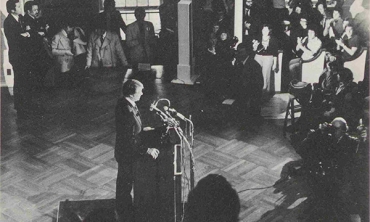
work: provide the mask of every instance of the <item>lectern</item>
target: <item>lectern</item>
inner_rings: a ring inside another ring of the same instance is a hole
[[[147,147],[153,147],[159,149],[160,153],[157,159],[155,160],[149,155],[142,156],[136,163],[134,167],[135,172],[134,191],[135,222],[163,222],[180,221],[181,217],[180,216],[182,207],[181,192],[181,160],[182,156],[180,138],[173,128],[172,129],[165,126],[152,131],[144,132],[142,136],[144,139]]]

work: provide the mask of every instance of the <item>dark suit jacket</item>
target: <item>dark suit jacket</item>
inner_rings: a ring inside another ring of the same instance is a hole
[[[118,100],[115,113],[116,115],[116,133],[115,156],[117,162],[122,163],[133,163],[138,156],[145,154],[147,148],[141,145],[140,134],[142,130],[142,125],[139,112],[135,110],[131,103],[126,100],[127,99],[123,97]]]
[[[30,35],[26,42],[27,44],[27,53],[29,56],[29,58],[35,57],[33,58],[37,59],[39,58],[35,55],[38,55],[42,53],[46,53],[44,50],[43,40],[42,36],[37,33],[40,32],[44,32],[46,35],[46,31],[40,20],[36,18],[35,19],[30,16],[26,14],[23,19],[24,21],[23,25],[27,31]]]
[[[122,29],[125,33],[126,31],[127,26],[126,24],[122,18],[120,12],[116,10],[115,11],[109,14],[106,14],[108,13],[104,11],[98,14],[97,21],[105,21],[107,25],[107,30],[111,31],[117,34],[121,40],[120,29]],[[96,27],[93,27],[93,31],[95,28]]]
[[[263,83],[262,67],[254,60],[254,56],[250,55],[244,65],[240,64],[238,60],[236,61],[236,65],[235,69],[236,73],[236,77],[234,81],[234,93],[241,102],[247,103],[250,98],[257,99],[252,97],[260,97],[262,93]]]
[[[10,13],[4,21],[4,32],[7,39],[8,44],[9,48],[9,59],[10,63],[14,66],[14,65],[19,63],[21,64],[24,57],[25,52],[24,48],[26,37],[21,36],[21,33],[25,32],[24,31],[22,25],[21,26],[22,20],[22,16],[20,16],[20,22],[17,22],[15,18],[14,18]]]

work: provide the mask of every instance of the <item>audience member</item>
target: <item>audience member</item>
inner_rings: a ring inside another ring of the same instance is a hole
[[[349,124],[350,127],[354,127],[358,122],[359,117],[359,113],[361,110],[361,95],[359,94],[357,84],[353,82],[353,75],[350,69],[345,68],[339,71],[338,80],[338,85],[330,99],[326,102],[328,105],[323,114],[325,120],[330,121],[336,116],[341,116],[345,118]]]
[[[120,61],[121,66],[127,66],[128,64],[126,57],[119,39],[118,35],[114,32],[107,30],[105,25],[103,22],[99,22],[94,32],[91,34],[88,42],[87,51],[86,68],[95,67],[107,67],[109,68],[118,66]]]
[[[298,38],[300,38],[304,39],[308,34],[308,26],[307,19],[305,17],[301,17],[299,20],[299,26],[294,28],[294,26],[291,33],[292,39],[295,43],[296,45]],[[300,53],[299,56],[301,55]]]
[[[154,54],[155,38],[154,27],[152,23],[144,20],[146,14],[144,8],[139,7],[135,9],[135,17],[137,20],[133,23],[127,26],[126,37],[127,45],[129,49],[129,54],[130,62],[133,66],[137,66],[139,62],[140,63],[153,63],[154,59]]]
[[[340,39],[336,39],[335,41],[337,45],[337,48],[341,53],[342,60],[345,61],[353,57],[360,47],[359,39],[357,35],[355,33],[354,35],[354,30],[353,25],[350,23],[346,26],[345,31]]]
[[[290,73],[289,66],[289,62],[293,59],[294,59],[296,54],[295,49],[296,45],[296,40],[293,40],[292,36],[291,25],[290,21],[284,20],[283,23],[282,28],[278,34],[277,37],[280,41],[280,46],[279,48],[283,50],[282,58],[281,83],[281,92],[288,92],[289,86],[290,81],[293,80],[292,75],[292,73]]]
[[[316,9],[315,11],[313,24],[317,25],[318,29],[316,35],[321,39],[323,36],[323,30],[325,30],[328,24],[327,21],[331,19],[331,16],[324,3],[322,2],[324,1],[321,1],[316,4]]]
[[[248,114],[252,117],[251,120],[259,121],[261,112],[262,94],[264,84],[264,80],[263,71],[261,66],[254,58],[254,53],[252,43],[242,43],[238,45],[237,49],[235,65],[235,72],[236,74],[234,78],[233,90],[234,98],[236,98],[240,105],[241,113],[244,114]]]
[[[231,23],[230,19],[226,14],[226,12],[224,8],[219,8],[219,10],[215,12],[217,13],[214,22],[219,25],[220,29],[222,29],[228,32],[228,33],[232,33],[234,32],[234,28],[232,23]]]
[[[254,4],[253,0],[246,0],[245,3],[245,7],[243,17],[243,40],[241,41],[245,42],[250,41],[258,36],[259,32],[260,32],[262,23],[261,20],[260,9]]]
[[[223,176],[214,174],[210,174],[200,180],[194,189],[189,193],[188,200],[188,204],[185,211],[185,222],[209,222],[213,221],[226,222],[237,222],[239,218],[240,206],[240,201],[237,192],[233,189],[231,185]]]
[[[72,34],[73,42],[72,52],[74,55],[74,59],[75,61],[74,66],[75,64],[75,69],[77,72],[82,70],[84,69],[86,65],[87,47],[87,38],[83,29],[79,27],[75,27],[73,31],[73,36]]]
[[[107,30],[117,34],[120,40],[121,38],[120,29],[124,32],[126,32],[126,28],[127,28],[126,24],[123,20],[121,15],[119,11],[117,11],[115,7],[116,5],[115,0],[104,0],[104,11],[100,13],[95,21],[102,21],[105,23],[106,27]],[[95,29],[95,27],[92,28]]]
[[[73,28],[68,20],[62,20],[60,23],[61,28],[59,32],[53,37],[52,44],[52,53],[55,58],[55,71],[56,71],[55,75],[55,79],[56,85],[64,87],[68,87],[73,85],[74,73],[71,71],[74,64],[74,55],[72,52],[72,42],[69,37],[69,36],[73,30]]]
[[[213,82],[211,91],[214,95],[223,100],[228,97],[230,90],[231,85],[230,80],[234,77],[230,71],[233,67],[232,62],[235,56],[235,50],[234,48],[237,41],[236,37],[233,38],[226,30],[219,30],[215,47],[214,55],[212,63],[214,72],[208,77],[213,79],[211,80],[207,80]]]
[[[301,56],[301,57],[303,61],[308,60],[312,58],[318,53],[321,48],[322,44],[321,40],[317,37],[316,32],[317,34],[317,30],[315,26],[309,26],[308,28],[308,32],[307,37],[304,38],[300,37],[297,38],[297,43],[296,50],[299,51],[299,50],[303,52]]]
[[[24,116],[30,109],[29,89],[28,76],[28,61],[25,50],[26,48],[26,41],[30,36],[29,32],[25,31],[22,26],[23,24],[23,18],[21,14],[21,3],[17,0],[8,0],[6,3],[6,7],[8,15],[4,21],[4,32],[8,43],[9,49],[9,61],[12,66],[14,75],[14,84],[13,88],[14,96],[14,108],[17,112],[18,117]]]
[[[253,40],[253,50],[256,52],[255,59],[261,66],[264,79],[264,83],[263,90],[264,96],[268,98],[268,99],[274,95],[275,91],[274,84],[275,86],[274,77],[274,72],[278,72],[278,62],[277,58],[278,54],[278,42],[276,38],[271,35],[272,30],[270,26],[265,24],[262,29],[261,33],[261,37]]]

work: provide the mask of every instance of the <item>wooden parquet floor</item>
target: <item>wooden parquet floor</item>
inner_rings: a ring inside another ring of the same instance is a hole
[[[117,164],[114,158],[115,127],[114,122],[114,110],[116,101],[120,94],[121,72],[116,70],[110,70],[107,76],[97,81],[93,81],[74,89],[60,89],[50,92],[35,92],[33,99],[34,104],[42,104],[44,113],[25,119],[18,119],[12,105],[12,100],[6,88],[2,88],[1,124],[1,221],[18,222],[35,221],[39,222],[56,220],[59,201],[74,200],[110,199],[115,197],[115,186],[117,170]],[[285,164],[300,159],[287,139],[282,137],[282,120],[269,120],[257,125],[244,120],[235,111],[233,107],[222,105],[213,105],[205,98],[199,85],[192,86],[176,85],[161,80],[146,80],[144,94],[139,104],[145,125],[155,125],[159,123],[158,117],[149,111],[150,103],[159,98],[168,98],[177,110],[187,116],[192,115],[195,126],[195,140],[194,151],[196,166],[195,177],[196,181],[211,173],[224,175],[239,193],[241,204],[240,221],[246,222],[299,221],[310,221],[309,216],[314,214],[308,201],[311,192],[303,178],[294,178],[270,188],[279,179]],[[259,187],[270,187],[265,189],[245,190]]]

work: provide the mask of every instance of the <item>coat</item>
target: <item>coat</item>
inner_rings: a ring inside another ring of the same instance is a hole
[[[73,56],[64,54],[68,51],[72,52],[72,45],[71,41],[68,37],[66,31],[62,30],[56,34],[53,38],[52,43],[52,54],[55,56],[56,60],[56,66],[59,71],[63,73],[69,71],[72,67],[74,63]]]
[[[100,36],[95,32],[91,34],[88,42],[87,53],[87,66],[95,67],[99,67],[100,61],[103,67],[117,67],[119,60],[123,66],[127,66],[128,63],[118,36],[117,34],[107,30],[104,40],[103,44],[101,44]]]
[[[155,42],[155,38],[154,27],[152,23],[147,21],[143,21],[144,23],[145,35],[145,39],[141,41],[141,36],[138,21],[137,21],[127,26],[126,33],[126,39],[127,45],[129,49],[129,53],[132,64],[143,63],[153,63],[153,46]]]

